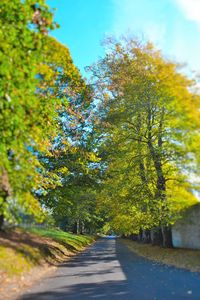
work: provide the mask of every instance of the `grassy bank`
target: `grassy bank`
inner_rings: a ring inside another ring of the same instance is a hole
[[[29,271],[35,266],[50,265],[55,265],[73,255],[94,241],[94,237],[88,236],[76,235],[53,229],[43,229],[33,228],[27,231],[20,229],[10,231],[0,234],[0,277],[5,279],[5,278],[22,275]]]
[[[129,249],[137,254],[154,261],[157,262],[178,267],[178,268],[182,268],[187,269],[191,271],[198,272],[200,272],[200,250],[180,249],[170,249],[162,248],[158,246],[154,246],[147,244],[143,244],[129,240],[124,240],[122,239],[123,242]]]

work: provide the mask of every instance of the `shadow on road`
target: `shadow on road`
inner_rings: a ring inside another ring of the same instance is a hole
[[[54,290],[55,291],[37,293],[29,295],[25,295],[22,299],[31,300],[37,300],[35,299],[42,300],[52,300],[77,299],[75,300],[84,299],[120,299],[133,299],[130,295],[125,282],[107,281],[109,282],[102,283],[98,283],[78,284],[78,283],[75,285],[70,287],[70,291],[68,286],[63,286],[63,291],[59,289],[58,291]]]
[[[73,258],[72,260],[61,265],[56,273],[45,281],[44,284],[36,288],[30,293],[25,295],[20,299],[27,300],[62,300],[75,299],[79,300],[98,299],[106,299],[110,300],[114,299],[135,300],[182,300],[187,299],[196,300],[200,300],[200,275],[183,270],[178,270],[175,268],[153,263],[138,256],[129,251],[118,239],[109,239],[111,240],[102,239],[85,252]]]

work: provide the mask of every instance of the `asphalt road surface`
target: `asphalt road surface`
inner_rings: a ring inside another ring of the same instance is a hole
[[[111,299],[138,300],[184,300],[182,299],[200,300],[200,276],[199,274],[154,263],[136,255],[117,239],[101,239],[85,251],[59,267],[56,272],[36,286],[20,299],[27,300],[75,300],[104,299],[113,300]]]

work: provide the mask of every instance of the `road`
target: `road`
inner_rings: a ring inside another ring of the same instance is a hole
[[[85,251],[59,267],[56,272],[44,280],[20,299],[27,300],[73,300],[105,299],[110,300],[114,299],[135,300],[180,300],[185,299],[200,300],[200,276],[199,274],[176,268],[154,263],[136,255],[117,239],[101,239]]]

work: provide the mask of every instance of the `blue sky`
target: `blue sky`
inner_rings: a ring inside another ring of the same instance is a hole
[[[187,63],[189,69],[200,73],[200,0],[47,0],[48,4],[52,7],[57,8],[55,15],[56,21],[60,24],[60,28],[52,33],[58,40],[69,47],[73,60],[84,75],[84,67],[96,61],[99,56],[103,55],[103,48],[100,42],[107,36],[112,35],[131,34],[146,38],[150,40],[155,44],[157,48],[161,49],[166,56],[177,61]]]

